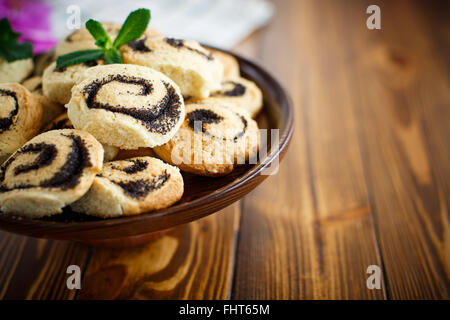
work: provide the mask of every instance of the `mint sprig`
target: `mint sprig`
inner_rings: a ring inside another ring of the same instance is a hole
[[[16,43],[21,33],[14,32],[7,18],[0,19],[0,57],[4,57],[8,63],[13,61],[31,58],[33,57],[33,48],[31,43],[26,42],[20,43]]]
[[[139,9],[130,13],[121,28],[113,43],[100,22],[91,19],[86,22],[86,27],[93,37],[94,37],[96,46],[100,49],[75,51],[58,57],[56,63],[57,68],[67,67],[68,66],[102,58],[106,61],[107,64],[122,63],[122,58],[118,49],[123,45],[131,41],[138,39],[146,30],[150,20],[150,10],[146,9]]]

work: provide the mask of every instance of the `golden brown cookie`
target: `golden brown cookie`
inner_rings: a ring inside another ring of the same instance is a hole
[[[23,81],[26,77],[32,73],[33,69],[33,61],[31,58],[27,59],[18,60],[11,62],[6,61],[3,57],[0,57],[0,83],[19,83]]]
[[[263,97],[261,91],[254,82],[243,78],[236,78],[222,82],[222,89],[212,93],[210,97],[202,100],[207,101],[216,102],[222,104],[229,104],[246,110],[253,119],[259,113],[263,106]],[[199,99],[191,98],[187,102],[203,101]]]
[[[67,113],[63,113],[59,117],[55,118],[51,123],[50,122],[44,130],[46,131],[64,129],[74,129],[74,128],[67,115]],[[112,146],[106,145],[102,145],[104,150],[104,161],[110,161],[114,159],[117,155],[119,151],[119,148]]]
[[[135,64],[149,67],[157,70],[163,73],[173,80],[180,87],[182,95],[188,95],[196,97],[204,98],[209,96],[210,92],[215,91],[220,89],[223,76],[223,66],[211,53],[195,41],[179,40],[177,39],[158,37],[146,38],[131,42],[121,48],[124,63]]]
[[[83,79],[84,71],[91,67],[104,64],[103,60],[100,59],[60,68],[56,68],[56,62],[51,63],[44,71],[42,79],[44,95],[50,100],[62,104],[67,104],[70,100],[72,87]]]
[[[15,151],[31,138],[37,134],[41,126],[41,122],[43,110],[39,100],[34,96],[23,86],[14,82],[13,84],[0,84],[0,157],[4,158]]]
[[[73,88],[70,103],[66,105],[68,109],[68,115],[75,128],[90,132],[102,143],[115,146],[121,149],[136,149],[140,147],[153,147],[167,142],[176,132],[184,119],[184,102],[178,87],[173,81],[158,71],[143,66],[120,64],[93,67],[85,72],[85,79]]]
[[[43,95],[42,86],[42,77],[36,76],[23,81],[23,86],[27,88],[35,97],[37,97],[43,108],[42,126],[45,126],[58,116],[64,112],[65,112],[65,108],[62,104],[52,101]]]
[[[183,193],[183,179],[178,168],[172,166],[165,163],[158,159],[150,157],[139,157],[126,160],[114,161],[105,163],[102,172],[96,177],[92,186],[87,194],[79,200],[70,206],[75,211],[103,218],[112,218],[137,214],[168,207],[180,199]]]
[[[43,133],[33,138],[19,149],[7,160],[0,166],[0,209],[2,213],[34,218],[60,213],[63,207],[81,198],[89,189],[97,173],[101,171],[103,159],[103,149],[100,143],[89,133],[76,130],[66,129],[64,130],[56,130]]]
[[[222,51],[213,49],[209,49],[209,50],[216,59],[222,64],[224,68],[224,72],[223,79],[226,80],[238,78],[240,78],[240,71],[239,64],[236,58],[235,58],[231,55]]]
[[[186,118],[176,135],[167,143],[153,149],[157,155],[167,162],[177,166],[182,170],[196,174],[208,176],[220,176],[230,173],[236,164],[243,164],[248,159],[256,156],[259,143],[259,135],[257,123],[244,110],[231,106],[219,104],[215,102],[204,101],[202,102],[186,104]]]

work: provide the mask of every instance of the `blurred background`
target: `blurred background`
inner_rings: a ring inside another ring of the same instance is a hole
[[[274,12],[274,5],[268,0],[139,0],[132,1],[90,0],[74,1],[70,0],[0,0],[0,18],[7,17],[11,23],[14,29],[22,33],[22,40],[34,42],[36,54],[54,48],[57,41],[74,31],[70,29],[74,23],[79,22],[79,26],[84,27],[85,22],[91,18],[101,21],[123,23],[129,12],[142,7],[150,8],[152,16],[150,26],[157,29],[167,36],[185,39],[193,39],[214,46],[230,49],[256,29],[268,23]],[[74,15],[80,15],[78,20]]]

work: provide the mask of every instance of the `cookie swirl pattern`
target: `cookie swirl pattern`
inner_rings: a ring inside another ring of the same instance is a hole
[[[215,101],[203,101],[199,102],[186,104],[186,119],[175,136],[167,143],[153,149],[164,161],[176,165],[184,171],[207,176],[219,176],[227,174],[232,171],[235,165],[255,156],[259,145],[259,133],[257,123],[242,109],[224,104],[220,104]]]
[[[126,149],[135,149],[141,147],[151,147],[165,143],[173,136],[184,118],[184,102],[178,87],[168,78],[156,71],[145,67],[126,65],[110,65],[91,68],[87,73],[87,78],[74,88],[72,99],[68,105],[68,115],[75,128],[82,129],[92,133],[100,142]]]
[[[0,210],[5,213],[13,213],[19,215],[33,217],[39,217],[61,212],[62,207],[80,198],[89,188],[97,172],[101,171],[103,154],[103,148],[90,134],[76,130],[66,129],[46,132],[35,137],[15,152],[0,168]]]
[[[172,166],[165,163],[158,159],[150,157],[137,157],[132,159],[115,161],[105,163],[103,170],[95,179],[91,188],[85,196],[70,206],[75,211],[104,218],[109,218],[127,215],[139,214],[143,212],[167,207],[180,199],[183,193],[183,180],[178,168]]]

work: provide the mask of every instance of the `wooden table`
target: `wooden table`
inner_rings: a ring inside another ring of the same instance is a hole
[[[270,25],[254,34],[235,50],[253,58],[273,72],[289,90],[297,110],[295,135],[278,175],[270,177],[245,199],[218,213],[181,227],[144,247],[124,250],[95,249],[74,243],[33,239],[4,232],[0,233],[0,299],[78,299],[101,298],[166,299],[179,298],[204,299],[378,299],[449,298],[450,252],[449,190],[450,172],[450,52],[449,5],[436,3],[432,6],[410,1],[354,1],[342,0],[316,1],[276,0],[277,13]],[[66,268],[72,264],[81,266],[84,276],[81,290],[68,290]],[[366,6],[375,3],[381,7],[381,30],[366,29]],[[381,289],[367,289],[367,268],[375,264],[382,269]]]

